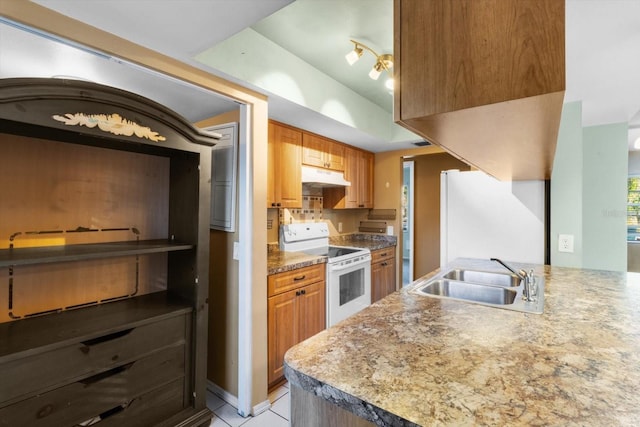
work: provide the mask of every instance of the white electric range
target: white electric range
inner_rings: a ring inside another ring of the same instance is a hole
[[[327,223],[321,222],[317,223],[297,223],[280,226],[280,249],[286,251],[293,251],[328,257],[326,269],[326,316],[327,328],[359,311],[371,304],[371,255],[369,249],[353,247],[329,245],[329,231]]]

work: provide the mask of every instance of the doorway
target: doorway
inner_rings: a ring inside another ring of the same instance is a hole
[[[414,250],[414,246],[413,242],[414,238],[414,161],[406,159],[403,163],[403,180],[401,200],[402,210],[402,225],[402,287],[406,286],[413,281],[414,263],[414,259],[413,254]]]

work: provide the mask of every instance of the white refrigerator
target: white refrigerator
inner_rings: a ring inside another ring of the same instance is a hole
[[[452,171],[442,171],[441,178],[441,267],[459,257],[488,259],[498,258],[504,261],[544,264],[545,202],[545,181],[500,181],[480,171]]]

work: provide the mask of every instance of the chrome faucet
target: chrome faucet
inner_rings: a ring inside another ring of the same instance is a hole
[[[524,301],[531,302],[536,301],[537,293],[537,282],[535,277],[533,273],[533,269],[530,269],[528,273],[524,268],[517,271],[499,259],[495,258],[492,258],[489,260],[497,262],[510,271],[519,278],[523,283],[523,292],[522,297]]]

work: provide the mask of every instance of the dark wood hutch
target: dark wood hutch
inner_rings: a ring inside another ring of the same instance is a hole
[[[85,81],[23,78],[0,80],[0,426],[197,426],[210,424],[211,414],[205,404],[211,150],[217,136],[200,132],[174,112],[150,100],[128,92]]]

